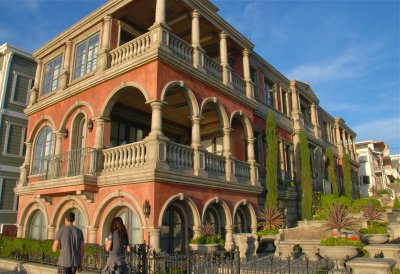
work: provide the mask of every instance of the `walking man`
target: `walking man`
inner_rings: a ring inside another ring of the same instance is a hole
[[[82,270],[82,264],[84,253],[84,242],[82,230],[72,225],[75,220],[75,215],[73,212],[69,212],[64,220],[64,226],[60,228],[56,235],[55,240],[52,247],[52,251],[56,252],[59,246],[61,246],[60,256],[58,262],[58,274],[75,274],[76,271],[81,272]]]

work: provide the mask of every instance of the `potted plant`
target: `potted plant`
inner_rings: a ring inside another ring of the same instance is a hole
[[[192,239],[189,245],[191,250],[201,252],[209,253],[217,251],[220,246],[224,246],[225,242],[219,234],[215,234],[215,232],[214,225],[208,222],[206,222],[202,227],[201,229],[200,236],[196,237]]]
[[[325,220],[324,225],[328,230],[333,230],[333,235],[327,238],[321,239],[320,244],[319,252],[320,256],[324,257],[328,257],[334,261],[337,268],[343,268],[343,260],[353,258],[357,256],[360,248],[362,248],[362,244],[359,239],[356,235],[347,235],[349,234],[342,235],[342,230],[351,228],[355,225],[355,221],[352,215],[348,214],[344,206],[336,202],[332,207],[327,215],[327,219]]]
[[[362,211],[365,218],[367,218],[367,228],[360,229],[360,232],[362,235],[361,239],[364,243],[369,244],[381,244],[385,243],[389,240],[389,236],[387,232],[387,223],[383,222],[383,215],[372,203],[368,203],[366,207],[364,207]]]
[[[273,250],[275,249],[274,245],[274,241],[276,237],[276,233],[278,235],[279,229],[283,226],[284,220],[283,212],[276,207],[271,207],[269,206],[259,211],[258,218],[260,220],[258,223],[259,230],[257,233],[260,239],[260,246],[265,246],[267,250]]]

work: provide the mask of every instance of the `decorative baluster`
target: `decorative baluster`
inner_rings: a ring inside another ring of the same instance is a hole
[[[140,152],[140,148],[136,146],[135,147],[135,156],[136,154],[135,162],[135,166],[139,166],[141,157]]]

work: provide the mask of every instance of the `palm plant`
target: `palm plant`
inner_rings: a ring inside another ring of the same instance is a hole
[[[215,230],[214,225],[207,221],[206,221],[204,225],[201,228],[201,235],[206,236],[215,236]]]
[[[335,229],[340,233],[342,229],[351,228],[357,223],[354,219],[352,215],[348,213],[344,206],[338,203],[334,203],[332,207],[327,216],[327,218],[324,224],[327,229]]]
[[[364,217],[365,217],[370,221],[383,221],[383,216],[382,212],[378,211],[378,210],[370,201],[362,210]]]
[[[275,229],[282,227],[284,219],[284,217],[281,211],[276,207],[267,207],[259,211],[258,217],[261,221],[257,224],[264,230],[268,230]]]

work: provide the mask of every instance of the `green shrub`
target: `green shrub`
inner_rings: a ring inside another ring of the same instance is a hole
[[[364,208],[370,203],[372,203],[373,206],[378,209],[381,209],[381,205],[379,201],[379,200],[372,198],[363,198],[355,200],[354,200],[351,205],[351,211],[354,212],[359,212]]]
[[[273,228],[275,229],[263,229],[257,232],[257,235],[260,236],[270,235],[274,235],[278,234],[279,230],[278,228]]]
[[[363,244],[362,243],[358,238],[359,237],[354,237],[349,238],[345,237],[330,237],[323,239],[320,240],[320,245],[323,246],[354,246],[361,249],[363,248]]]
[[[332,191],[333,195],[338,196],[339,196],[339,190],[336,176],[335,171],[335,164],[332,149],[331,147],[328,147],[326,151],[327,163],[328,176],[328,180],[332,185]]]
[[[220,235],[210,236],[201,235],[192,239],[191,242],[193,244],[219,244],[220,246],[224,246],[225,242],[221,237]]]
[[[400,209],[400,202],[398,198],[396,197],[394,201],[393,208],[394,209]]]
[[[365,234],[387,234],[387,223],[376,221],[368,221],[368,227],[360,230],[360,233]]]
[[[353,187],[352,183],[351,176],[350,159],[348,154],[344,154],[343,161],[343,183],[345,191],[345,196],[351,200],[352,200],[353,196]]]
[[[378,193],[378,195],[388,194],[388,191],[385,189],[381,190],[379,190]]]

